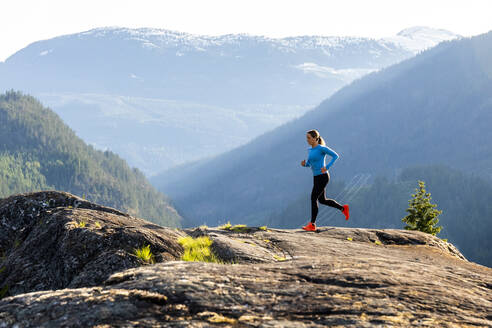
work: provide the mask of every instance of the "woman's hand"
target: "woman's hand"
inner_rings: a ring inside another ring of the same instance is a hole
[[[301,166],[305,166],[306,162],[304,159],[301,163]]]
[[[322,173],[326,173],[327,171],[326,167],[322,167],[321,170]]]

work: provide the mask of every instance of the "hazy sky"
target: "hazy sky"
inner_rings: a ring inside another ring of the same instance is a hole
[[[234,33],[244,33],[276,37],[303,35],[360,36],[377,38],[391,36],[403,29],[413,26],[426,26],[446,29],[465,36],[480,34],[492,30],[492,0],[301,0],[295,1],[285,0],[136,0],[2,0],[0,4],[0,62],[15,52],[35,41],[105,26],[140,27],[155,27],[197,34],[216,35]]]

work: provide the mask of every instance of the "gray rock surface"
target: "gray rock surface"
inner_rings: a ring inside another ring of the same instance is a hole
[[[13,196],[0,201],[0,254],[2,258],[0,265],[0,288],[5,288],[6,296],[42,290],[95,286],[99,285],[113,273],[142,265],[141,261],[133,254],[135,249],[147,245],[151,245],[156,262],[179,259],[183,249],[175,240],[184,234],[172,229],[162,227],[144,220],[135,218],[114,209],[91,203],[69,193],[57,192],[39,192]]]
[[[0,300],[0,327],[319,327],[325,326],[354,327],[492,327],[492,269],[467,261],[454,246],[433,236],[418,232],[399,230],[381,230],[322,227],[315,233],[298,229],[290,230],[249,228],[239,232],[203,227],[178,231],[159,227],[116,211],[91,204],[65,193],[37,193],[0,200],[1,246],[6,252],[0,275],[0,284],[9,283],[9,296]],[[213,240],[212,250],[225,264],[179,261],[183,250],[177,242],[178,236],[207,236]],[[150,244],[157,263],[150,265],[137,260],[130,249],[143,243]],[[58,199],[56,206],[43,208],[40,204],[50,197]],[[72,221],[88,221],[85,228],[76,227]],[[36,201],[40,212],[28,210]],[[67,208],[76,200],[81,203],[75,208]],[[21,240],[20,245],[14,249],[15,240]],[[101,228],[92,227],[98,219]],[[37,224],[41,217],[44,224]]]

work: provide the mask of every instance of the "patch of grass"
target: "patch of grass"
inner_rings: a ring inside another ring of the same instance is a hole
[[[146,245],[148,246],[144,246],[138,249],[134,249],[134,254],[139,258],[143,260],[144,262],[152,264],[154,263],[154,259],[153,254],[152,254],[150,249],[150,245]]]
[[[275,255],[272,256],[278,261],[286,261],[286,258],[284,257],[279,256]]]
[[[259,246],[255,243],[251,241],[246,241],[248,240],[245,241],[243,242],[249,245],[251,245],[256,247]]]
[[[237,232],[245,232],[249,229],[248,228],[246,225],[242,224],[240,224],[232,226],[230,222],[228,221],[227,223],[223,225],[218,227],[219,229],[224,230],[232,231]]]
[[[14,248],[18,248],[21,244],[21,241],[19,239],[15,239],[14,244]]]
[[[240,224],[232,226],[229,230],[231,231],[238,232],[247,232],[249,230],[247,226],[243,224]]]
[[[212,240],[208,236],[204,236],[196,238],[188,237],[180,237],[177,242],[182,245],[184,249],[184,255],[180,258],[184,261],[212,262],[215,263],[222,263],[213,253],[210,248],[212,244]]]
[[[231,226],[230,222],[228,221],[227,223],[223,225],[218,227],[218,229],[225,230],[230,230]]]
[[[7,268],[4,266],[0,268],[0,274]]]
[[[233,226],[230,222],[227,222],[227,223],[223,225],[218,227],[218,229],[232,231],[232,232],[245,233],[252,232],[256,231],[256,229],[263,231],[269,231],[266,226],[262,226],[257,228],[255,227],[248,227],[247,225],[243,224],[238,224]]]

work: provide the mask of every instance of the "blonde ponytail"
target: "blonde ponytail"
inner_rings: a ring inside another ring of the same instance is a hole
[[[307,131],[311,136],[311,137],[317,140],[319,144],[325,146],[326,144],[323,138],[322,138],[317,130],[311,130]]]

